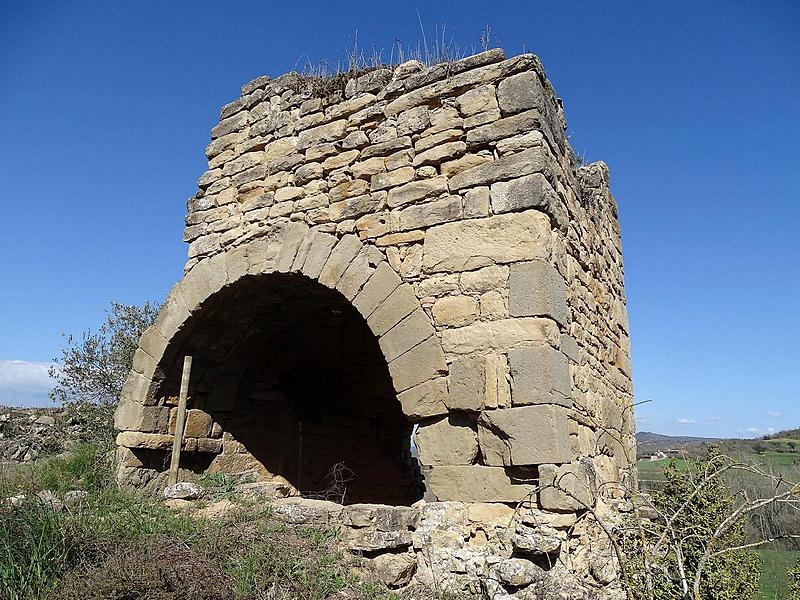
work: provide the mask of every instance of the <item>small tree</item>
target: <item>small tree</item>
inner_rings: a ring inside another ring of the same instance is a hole
[[[658,516],[650,521],[637,523],[629,529],[625,542],[629,563],[632,588],[635,597],[656,600],[679,600],[690,597],[723,600],[746,600],[756,598],[760,574],[760,562],[755,554],[745,549],[745,520],[743,514],[730,521],[737,508],[736,498],[716,473],[725,463],[713,447],[707,461],[689,459],[682,469],[674,458],[664,469],[665,482],[648,501],[650,510]],[[693,579],[699,583],[698,593],[691,593]]]
[[[153,323],[160,307],[156,303],[146,302],[140,306],[112,302],[105,321],[95,332],[87,329],[78,340],[73,335],[65,335],[66,346],[62,351],[62,355],[50,369],[50,375],[57,382],[50,395],[53,400],[63,405],[69,418],[82,424],[85,437],[91,439],[108,438],[112,431],[112,416],[125,380],[131,367],[140,336]]]

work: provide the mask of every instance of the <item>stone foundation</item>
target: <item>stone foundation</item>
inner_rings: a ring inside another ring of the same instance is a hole
[[[184,471],[250,471],[306,496],[335,497],[344,504],[377,503],[408,506],[421,499],[460,504],[427,504],[469,511],[468,503],[491,503],[500,513],[521,502],[560,520],[622,495],[633,446],[630,354],[619,228],[605,164],[578,167],[564,134],[566,123],[561,105],[535,55],[506,58],[497,49],[428,69],[414,62],[364,73],[320,98],[316,83],[292,73],[273,80],[263,76],[243,86],[241,97],[224,107],[206,152],[210,164],[188,206],[184,239],[190,244],[185,276],[171,291],[155,324],[142,336],[117,414],[119,482],[144,487],[163,486],[183,356],[194,356],[183,463]],[[513,539],[496,546],[501,559],[514,558]]]
[[[286,489],[266,483],[244,483],[235,487],[238,493],[252,500],[262,500],[273,518],[300,529],[311,526],[335,530],[342,550],[357,557],[356,566],[398,593],[398,597],[428,599],[434,592],[457,598],[527,599],[560,598],[575,600],[594,598],[623,598],[626,594],[617,578],[617,561],[611,544],[601,534],[594,520],[581,511],[551,513],[523,503],[514,508],[497,503],[419,502],[410,507],[375,504],[342,505],[335,502],[295,497],[271,499],[275,492],[286,493]],[[217,518],[226,513],[239,510],[239,504],[228,499],[197,504],[191,501],[171,499],[166,504],[205,518]],[[619,510],[601,502],[594,513],[610,528],[619,521]]]

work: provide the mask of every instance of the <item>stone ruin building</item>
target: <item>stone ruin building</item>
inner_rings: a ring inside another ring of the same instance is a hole
[[[116,416],[119,483],[156,491],[165,485],[183,357],[194,357],[181,468],[184,479],[198,472],[250,473],[273,486],[275,511],[294,522],[321,521],[343,527],[349,548],[376,562],[394,587],[433,580],[466,592],[489,589],[496,598],[532,598],[543,590],[569,590],[567,596],[614,594],[620,584],[609,543],[586,512],[617,514],[624,499],[633,445],[632,390],[620,231],[605,164],[579,166],[568,143],[563,109],[537,57],[527,54],[508,59],[497,49],[429,69],[414,61],[345,78],[316,80],[293,74],[246,83],[239,98],[223,107],[206,152],[209,166],[188,204],[184,239],[189,245],[184,277],[172,288],[154,325],[143,334]]]

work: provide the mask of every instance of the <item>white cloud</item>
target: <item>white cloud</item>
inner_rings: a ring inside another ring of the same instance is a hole
[[[769,410],[768,412],[767,410],[767,415],[771,417],[782,417],[783,413],[780,411],[773,410]]]
[[[756,427],[750,427],[743,429],[738,430],[743,433],[751,434],[755,435],[764,433],[764,430],[760,428]]]
[[[681,417],[676,420],[676,424],[681,425],[690,425],[697,424],[697,420],[693,418]]]
[[[0,360],[0,404],[19,406],[46,406],[50,403],[49,392],[54,384],[48,373],[51,363],[14,360]]]

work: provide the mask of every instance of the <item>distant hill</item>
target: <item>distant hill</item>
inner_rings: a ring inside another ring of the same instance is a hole
[[[701,456],[705,455],[708,445],[713,443],[720,442],[721,438],[711,438],[687,436],[672,436],[643,431],[636,434],[637,446],[637,455],[639,458],[656,454],[660,452],[667,453],[672,453],[676,452],[690,456]]]
[[[680,454],[690,457],[704,457],[710,444],[720,445],[721,450],[726,453],[750,453],[761,454],[767,451],[782,453],[793,453],[800,449],[800,429],[793,429],[783,431],[760,438],[754,439],[722,438],[713,438],[686,436],[672,436],[643,431],[636,434],[638,458],[648,457],[662,452],[668,455]]]
[[[800,428],[796,428],[798,429],[793,429],[781,431],[770,435],[765,437],[765,439],[791,439],[800,440]]]

